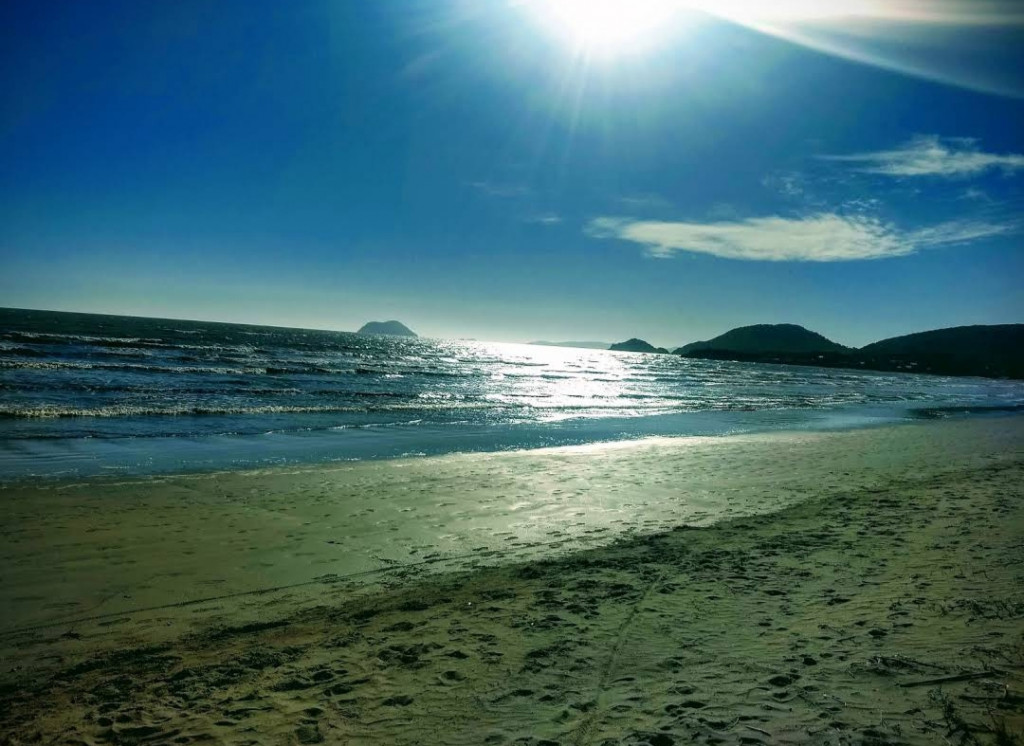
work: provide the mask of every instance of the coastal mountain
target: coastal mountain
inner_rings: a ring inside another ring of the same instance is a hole
[[[648,353],[668,353],[668,349],[656,347],[641,339],[636,338],[632,338],[627,341],[610,345],[609,349],[613,351],[639,352]]]
[[[1024,324],[1001,325],[957,327],[935,330],[882,340],[859,349],[843,347],[818,334],[795,325],[760,325],[735,329],[712,340],[687,345],[675,351],[683,357],[812,366],[1002,378],[1024,378]]]
[[[865,346],[858,351],[858,356],[868,364],[905,365],[921,371],[958,375],[976,375],[998,377],[1024,378],[1024,324],[963,326],[934,330],[886,339]]]
[[[834,352],[844,352],[850,349],[836,343],[817,333],[800,326],[791,324],[761,324],[736,328],[710,340],[691,343],[675,350],[675,354],[686,354],[713,350],[754,354],[771,353],[796,353],[800,354]]]
[[[591,349],[607,350],[612,346],[608,343],[604,342],[576,341],[555,342],[547,341],[532,341],[527,344],[542,346],[552,346],[576,348]]]
[[[394,336],[417,337],[415,333],[403,324],[395,320],[391,320],[382,322],[374,321],[368,322],[358,330],[357,334],[370,335],[385,335]]]
[[[1024,356],[1024,324],[962,326],[928,331],[885,339],[865,346],[859,350],[865,354],[945,354],[981,358]]]

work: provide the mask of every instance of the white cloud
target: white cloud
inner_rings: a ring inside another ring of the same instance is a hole
[[[941,138],[936,135],[922,135],[914,138],[897,149],[844,155],[832,155],[820,156],[824,160],[854,164],[854,170],[863,173],[900,177],[925,176],[961,177],[975,176],[991,169],[1000,169],[1007,173],[1024,168],[1024,154],[998,154],[984,152],[978,148],[977,140],[968,138]]]
[[[705,223],[649,221],[621,218],[603,217],[592,220],[587,227],[588,234],[595,237],[619,239],[643,245],[650,256],[666,258],[678,252],[692,252],[739,260],[831,262],[888,258],[911,254],[922,248],[968,242],[1010,232],[1010,227],[978,222],[955,221],[911,232],[902,231],[873,217],[821,213],[801,218],[767,217]]]

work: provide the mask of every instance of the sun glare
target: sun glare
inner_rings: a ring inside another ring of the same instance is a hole
[[[840,3],[828,3],[821,0],[712,0],[510,0],[513,4],[524,8],[550,32],[562,39],[578,54],[612,57],[644,52],[668,36],[682,18],[697,15],[717,17],[770,32],[778,30],[774,24],[832,22],[853,18],[869,20],[933,20],[944,17],[937,10],[927,14],[915,0],[845,0]]]
[[[678,0],[534,0],[528,4],[546,26],[569,41],[578,51],[601,54],[618,54],[634,52],[649,46],[684,4]]]

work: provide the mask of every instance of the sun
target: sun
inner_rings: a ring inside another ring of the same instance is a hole
[[[526,4],[545,26],[572,44],[576,51],[590,54],[615,55],[639,51],[651,45],[683,6],[682,0],[528,0]]]

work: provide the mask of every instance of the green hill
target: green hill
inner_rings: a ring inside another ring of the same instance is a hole
[[[624,342],[613,344],[608,348],[612,351],[638,352],[651,353],[668,353],[668,349],[656,347],[641,339],[637,338],[632,338]]]
[[[755,354],[768,353],[779,354],[783,353],[790,354],[845,352],[849,349],[801,326],[790,324],[762,324],[736,328],[710,340],[691,343],[675,350],[676,354],[686,354],[713,350]]]

